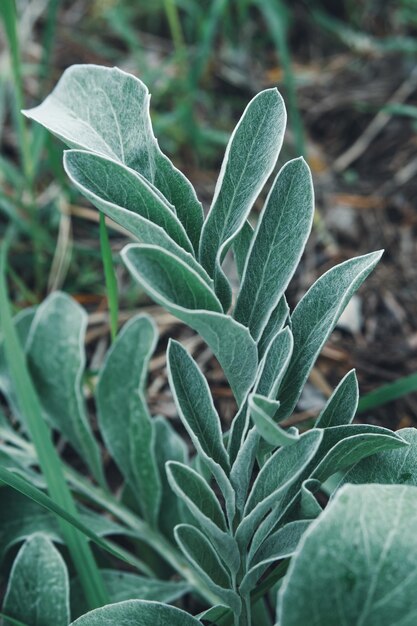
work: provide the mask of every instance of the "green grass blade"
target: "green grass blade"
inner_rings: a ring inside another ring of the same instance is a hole
[[[115,557],[137,568],[136,559],[129,559],[127,551],[119,551],[113,542],[110,542],[101,538],[92,531],[78,519],[77,515],[71,514],[65,509],[58,505],[48,496],[39,489],[17,474],[0,466],[0,481],[10,486],[35,502],[58,516],[61,520],[65,520],[65,527],[69,528],[79,536],[78,530],[101,548]],[[72,526],[77,530],[75,532]]]
[[[117,334],[118,326],[118,299],[117,282],[112,257],[112,253],[104,214],[100,211],[100,224],[99,228],[100,232],[100,242],[102,259],[104,271],[110,317],[110,329],[113,342]]]
[[[20,112],[24,107],[23,96],[23,85],[21,67],[21,62],[17,31],[16,25],[17,23],[15,0],[2,0],[0,3],[0,15],[3,20],[6,35],[9,46],[12,70],[15,92],[15,105],[16,109],[15,114],[23,169],[28,182],[32,177],[32,165],[30,151],[29,139],[25,121]]]
[[[388,403],[410,393],[417,392],[417,372],[408,376],[403,377],[391,383],[389,383],[378,388],[365,395],[360,399],[357,412],[360,413],[371,410],[377,407]]]
[[[2,247],[0,259],[0,312],[1,328],[4,338],[4,345],[6,357],[11,377],[19,399],[20,407],[36,450],[42,472],[48,486],[48,490],[52,500],[69,514],[77,519],[77,510],[64,477],[62,465],[52,442],[49,429],[43,418],[39,400],[28,371],[24,354],[17,335],[10,312],[5,276],[6,257],[7,245],[10,240],[10,235]],[[75,567],[82,583],[88,603],[91,609],[107,603],[107,596],[101,576],[86,538],[67,523],[61,522],[61,529]]]

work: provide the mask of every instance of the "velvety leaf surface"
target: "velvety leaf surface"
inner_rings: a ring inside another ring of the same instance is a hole
[[[245,546],[253,533],[257,530],[260,523],[267,513],[276,506],[287,490],[296,482],[317,452],[322,438],[322,431],[316,430],[308,432],[301,436],[297,442],[290,446],[283,447],[277,450],[267,462],[258,475],[247,500],[244,512],[244,517],[237,530],[236,537],[241,546]]]
[[[179,609],[156,602],[141,600],[129,600],[127,601],[118,603],[99,608],[86,614],[75,621],[69,626],[183,626],[202,626],[199,621],[187,613]]]
[[[173,165],[161,151],[153,134],[149,112],[150,95],[147,88],[139,79],[116,68],[108,68],[95,65],[75,65],[66,70],[53,91],[40,106],[24,112],[26,116],[40,123],[72,148],[83,149],[106,156],[127,166],[140,173],[153,184],[174,207],[192,242],[197,249],[203,218],[202,208],[189,181]]]
[[[253,393],[249,398],[249,406],[252,419],[261,437],[269,444],[275,448],[281,446],[290,445],[299,439],[298,431],[293,428],[285,430],[273,421],[273,416],[277,411],[279,407],[279,402],[267,398]]]
[[[161,493],[161,486],[155,454],[155,438],[153,421],[149,414],[144,395],[148,364],[155,347],[157,339],[157,330],[150,316],[140,315],[130,320],[123,328],[109,351],[100,373],[96,394],[100,429],[107,448],[130,485],[138,501],[144,516],[151,524],[156,525],[159,512]]]
[[[161,500],[164,506],[160,508],[160,512],[158,526],[165,535],[173,539],[173,530],[175,526],[181,522],[185,521],[182,517],[182,504],[178,497],[173,492],[168,480],[166,472],[166,463],[169,461],[177,461],[182,463],[186,463],[188,458],[188,452],[186,443],[173,427],[168,419],[159,415],[154,420],[155,446],[155,455],[161,482]]]
[[[203,227],[200,244],[200,260],[211,276],[220,275],[224,277],[220,265],[225,251],[238,232],[243,226],[253,204],[275,165],[282,144],[286,121],[285,107],[282,98],[276,89],[268,89],[258,94],[247,106],[229,141],[218,180],[211,208]],[[223,303],[227,309],[227,302],[221,297]]]
[[[316,427],[323,428],[341,425],[350,424],[354,417],[357,409],[359,398],[359,392],[358,383],[355,370],[351,370],[342,380],[336,388],[318,417],[316,423]]]
[[[97,176],[95,170],[89,171],[88,179],[79,165],[79,156],[89,154],[89,158],[105,162],[105,158],[97,155],[75,151],[69,151],[64,154],[64,166],[71,181],[84,196],[102,212],[117,223],[122,226],[138,240],[145,244],[156,245],[170,252],[187,264],[209,285],[213,282],[202,267],[189,252],[174,241],[164,229],[157,224],[162,222],[160,213],[157,222],[152,221],[145,216],[155,215],[143,207],[143,202],[137,207],[128,203],[125,192],[116,179],[110,178],[105,190],[103,186],[103,180]],[[130,176],[136,176],[133,171]],[[163,197],[161,203],[166,202]],[[169,210],[169,205],[164,213]],[[136,191],[136,196],[140,192]],[[175,219],[174,214],[171,219]]]
[[[184,302],[183,286],[179,284],[176,275],[167,274],[168,278],[174,282],[169,293],[157,292],[147,273],[146,258],[144,263],[144,254],[140,252],[141,246],[126,246],[122,254],[124,261],[132,275],[152,298],[171,313],[197,331],[213,351],[224,371],[238,401],[241,402],[255,379],[257,367],[257,353],[256,346],[247,329],[228,316],[211,311],[197,309],[195,299],[190,291],[190,301]],[[214,304],[212,292],[208,291],[207,299]],[[191,276],[191,284],[194,284],[194,276]],[[191,275],[184,272],[187,280]]]
[[[289,316],[289,307],[285,297],[283,295],[278,303],[271,313],[267,323],[260,339],[259,338],[258,347],[259,356],[261,359],[271,342],[278,332],[281,331]]]
[[[382,252],[376,252],[349,260],[331,269],[318,279],[298,304],[291,317],[291,327],[294,339],[294,346],[293,355],[279,391],[281,405],[276,420],[285,419],[293,411],[304,385],[318,355],[350,298],[359,287],[375,266],[381,257]]]
[[[367,483],[396,484],[404,484],[417,486],[417,431],[414,427],[397,430],[396,434],[401,436],[403,440],[409,443],[409,446],[383,451],[362,460],[357,463],[348,471],[343,480],[344,483],[354,483],[358,484]]]
[[[216,552],[203,533],[191,525],[183,524],[175,527],[175,535],[177,542],[185,556],[187,557],[205,581],[210,590],[224,603],[231,608],[234,612],[239,613],[240,609],[240,601],[238,596],[231,588],[231,580],[228,573],[217,556]]]
[[[166,603],[171,603],[190,591],[190,587],[187,582],[177,581],[169,581],[146,577],[129,572],[110,569],[103,569],[101,572],[105,586],[112,604],[113,603],[136,599],[156,601]],[[71,604],[73,617],[78,617],[88,611],[79,581],[77,580],[71,582]]]
[[[137,214],[149,221],[161,227],[176,243],[187,251],[193,253],[192,245],[183,226],[174,213],[174,209],[157,191],[148,181],[145,177],[118,162],[100,155],[83,151],[70,150],[66,152],[64,159],[65,168],[71,179],[81,191],[86,190],[92,198],[96,196],[114,205],[119,206],[132,213]]]
[[[301,158],[288,162],[280,171],[273,185],[259,219],[248,257],[233,317],[248,327],[255,340],[259,339],[272,312],[287,288],[288,284],[296,269],[311,229],[314,210],[314,196],[310,171],[305,161]]]
[[[305,534],[296,555],[293,559],[279,594],[278,620],[281,626],[299,626],[304,623],[313,626],[413,626],[417,620],[417,597],[415,591],[417,580],[415,564],[417,557],[417,536],[415,532],[415,522],[417,514],[417,488],[409,486],[349,485],[339,490],[331,503]]]
[[[84,341],[87,323],[87,313],[74,299],[61,292],[54,292],[38,307],[31,326],[26,346],[26,350],[30,372],[38,394],[44,414],[53,427],[58,429],[68,440],[73,447],[88,464],[97,480],[102,480],[102,469],[99,449],[93,435],[87,416],[82,388],[82,381],[85,365],[85,354]]]
[[[69,584],[67,568],[61,555],[48,538],[42,535],[34,535],[25,542],[16,556],[10,575],[2,610],[5,614],[31,626],[67,626],[70,618],[69,609]],[[6,620],[4,624],[8,626],[12,623]]]
[[[276,399],[281,382],[284,376],[293,352],[293,337],[290,329],[287,327],[276,334],[270,343],[260,363],[255,388],[257,393],[272,399]]]

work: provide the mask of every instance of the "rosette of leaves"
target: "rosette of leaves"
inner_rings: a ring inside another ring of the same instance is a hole
[[[168,378],[179,416],[196,451],[190,460],[183,443],[167,419],[151,416],[146,400],[146,371],[158,337],[152,319],[140,314],[122,327],[101,368],[95,393],[100,434],[125,483],[125,500],[117,500],[105,483],[96,441],[87,417],[82,392],[84,311],[64,294],[53,294],[36,310],[21,314],[15,322],[46,421],[69,441],[102,486],[98,487],[67,466],[65,476],[81,503],[79,528],[101,547],[141,570],[140,574],[102,567],[111,603],[85,613],[77,579],[69,584],[68,567],[57,548],[62,540],[53,514],[66,515],[43,492],[42,476],[36,471],[36,452],[25,436],[25,417],[7,369],[1,361],[0,386],[21,426],[21,433],[2,423],[2,481],[37,501],[36,505],[9,488],[2,493],[14,506],[3,507],[0,522],[3,553],[24,540],[12,567],[2,612],[25,624],[73,624],[79,626],[117,624],[152,626],[205,624],[230,625],[405,626],[417,623],[417,602],[414,591],[417,548],[414,531],[417,503],[414,429],[395,433],[377,426],[353,424],[359,396],[355,371],[349,372],[335,390],[310,431],[287,426],[313,365],[347,303],[378,262],[379,252],[351,259],[327,271],[290,312],[284,294],[300,260],[312,224],[314,200],[310,169],[302,158],[285,163],[274,178],[254,230],[248,221],[253,205],[277,163],[287,118],[283,101],[276,89],[264,90],[249,103],[228,144],[211,206],[206,217],[191,185],[161,151],[151,129],[148,89],[137,79],[115,68],[76,66],[66,72],[52,93],[40,106],[25,113],[67,143],[63,164],[72,183],[96,208],[129,231],[135,241],[122,251],[122,259],[145,293],[196,331],[214,352],[239,406],[228,432],[224,432],[207,381],[192,357],[180,343],[170,340],[167,352]],[[222,264],[231,249],[240,281],[235,293]],[[21,590],[35,557],[38,565],[37,585],[31,585],[27,600]],[[336,474],[340,483],[325,507],[328,479]],[[166,604],[190,593],[194,600],[175,608]],[[116,534],[131,542],[129,551],[107,537]],[[13,511],[26,512],[9,530]],[[189,613],[198,601],[204,612],[194,616]],[[54,600],[43,590],[54,580]],[[42,618],[33,617],[33,605],[43,607]],[[112,514],[113,519],[101,516],[96,509]],[[174,570],[182,580],[168,580]]]

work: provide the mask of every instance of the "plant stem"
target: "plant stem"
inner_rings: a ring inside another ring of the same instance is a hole
[[[110,328],[112,340],[113,342],[116,338],[118,327],[118,299],[117,282],[114,268],[110,243],[104,214],[100,211],[100,219],[99,226],[101,253],[104,271],[108,303],[110,315]]]

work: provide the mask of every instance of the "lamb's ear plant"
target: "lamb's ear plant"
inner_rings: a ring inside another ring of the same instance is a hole
[[[36,309],[16,316],[15,325],[39,399],[43,419],[66,439],[92,479],[62,461],[61,468],[79,508],[73,514],[44,492],[48,485],[38,470],[39,450],[29,439],[24,405],[19,402],[18,380],[0,352],[0,387],[19,426],[0,420],[0,476],[4,505],[0,510],[0,557],[10,555],[10,549],[23,541],[11,571],[3,607],[5,623],[97,625],[195,625],[336,626],[411,626],[417,622],[415,521],[417,514],[416,430],[408,429],[395,433],[379,426],[352,424],[358,404],[358,387],[354,370],[344,377],[320,414],[313,429],[301,432],[288,422],[316,360],[346,304],[380,259],[380,251],[346,261],[322,275],[291,312],[284,294],[298,266],[313,220],[314,200],[310,169],[302,158],[285,164],[274,179],[254,230],[247,220],[254,202],[275,167],[285,132],[286,114],[283,100],[274,88],[260,93],[248,104],[227,148],[211,207],[206,217],[191,185],[161,151],[150,127],[148,90],[139,80],[121,71],[94,66],[78,66],[68,69],[48,99],[25,114],[48,128],[69,146],[63,164],[73,184],[98,210],[128,230],[135,241],[122,250],[123,262],[144,292],[200,335],[216,356],[235,397],[238,410],[225,433],[206,378],[191,355],[178,341],[170,340],[167,351],[168,378],[178,415],[195,449],[190,459],[182,438],[167,418],[151,415],[146,400],[146,373],[158,337],[154,322],[144,314],[133,318],[120,330],[101,367],[95,392],[98,428],[124,484],[123,497],[116,497],[106,482],[96,440],[88,421],[81,386],[85,359],[82,347],[86,315],[69,297],[55,293]],[[61,517],[95,542],[101,577],[111,604],[92,607],[62,543],[66,540],[56,520]],[[228,251],[233,251],[240,283],[235,292],[222,264]],[[34,555],[39,555],[38,579],[22,594]],[[34,595],[39,597],[43,617],[30,613]],[[42,581],[56,580],[55,594],[45,594]],[[108,553],[120,561],[105,561]]]

